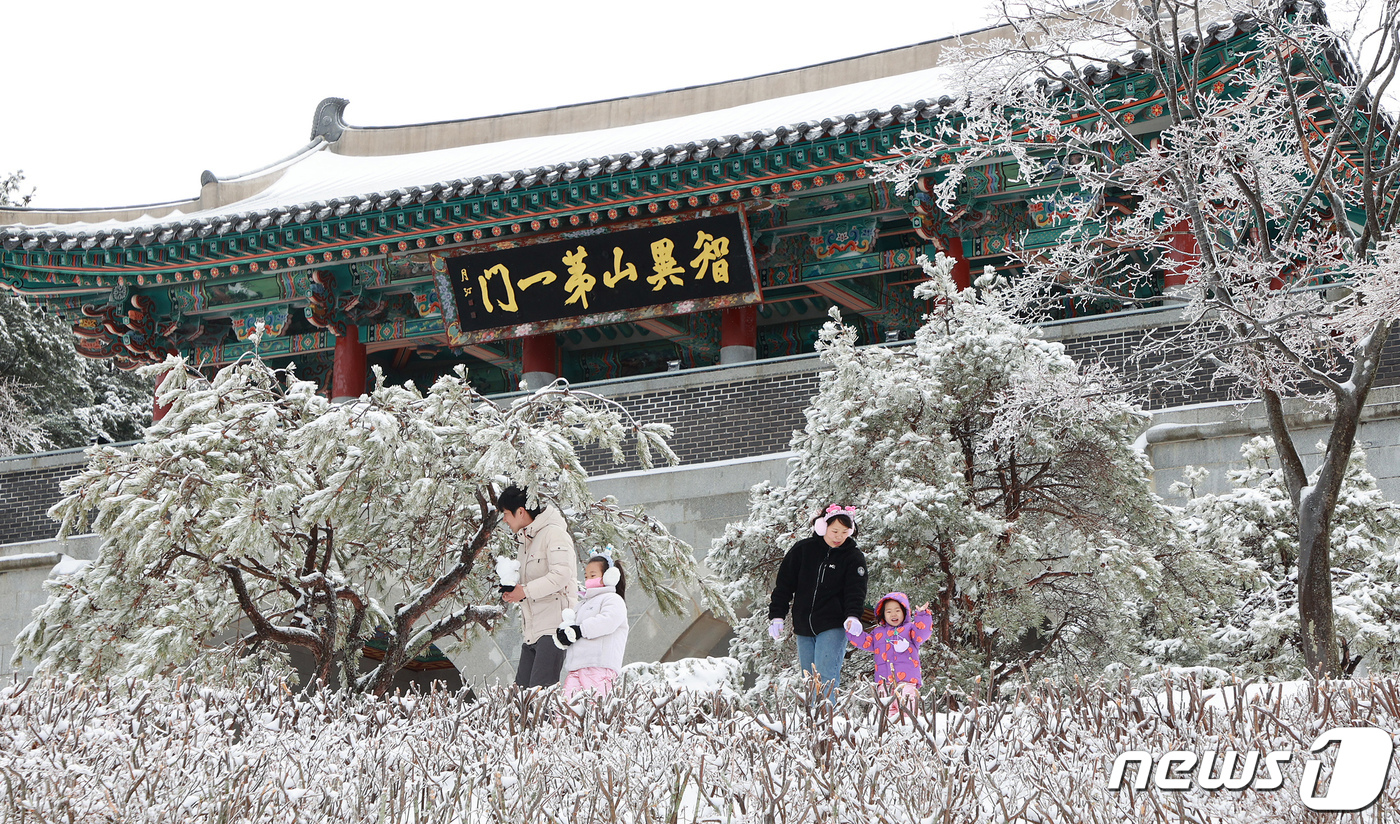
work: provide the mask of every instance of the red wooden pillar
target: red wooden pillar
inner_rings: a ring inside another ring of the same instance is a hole
[[[962,238],[954,235],[941,239],[944,254],[955,261],[951,274],[952,279],[959,290],[965,290],[971,287],[970,263],[964,255]]]
[[[358,399],[366,390],[366,346],[359,339],[357,326],[347,325],[343,334],[337,336],[334,354],[331,389],[331,397],[333,402]]]
[[[1195,266],[1199,259],[1199,245],[1187,219],[1182,219],[1172,226],[1166,237],[1167,246],[1164,285],[1167,290],[1186,285],[1189,270]]]
[[[152,423],[160,421],[170,412],[171,405],[161,405],[153,396],[153,406]],[[154,395],[158,397],[162,386],[171,373],[168,371],[162,373],[157,382]]]
[[[523,378],[527,389],[532,391],[548,385],[558,377],[558,350],[554,334],[548,333],[523,337]]]
[[[746,305],[723,309],[722,316],[720,364],[726,364],[756,360],[757,355],[757,324],[758,314],[756,305]]]

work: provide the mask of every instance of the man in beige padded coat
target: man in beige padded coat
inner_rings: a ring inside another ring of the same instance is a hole
[[[527,506],[527,492],[512,485],[502,491],[497,503],[503,519],[516,536],[518,542],[519,584],[501,595],[506,603],[520,603],[523,622],[523,641],[515,683],[522,687],[545,686],[558,683],[565,652],[553,643],[553,635],[561,621],[564,608],[575,609],[578,597],[577,559],[572,538],[561,512],[552,506],[530,510]]]

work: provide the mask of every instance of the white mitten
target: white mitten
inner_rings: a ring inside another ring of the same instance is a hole
[[[907,639],[901,637],[892,642],[892,646],[896,652],[903,653],[909,648],[909,643]]]
[[[512,590],[519,582],[520,561],[515,559],[497,556],[495,563],[496,572],[502,592]]]

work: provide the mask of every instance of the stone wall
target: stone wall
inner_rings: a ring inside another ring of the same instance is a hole
[[[0,545],[51,538],[57,534],[57,523],[48,517],[47,510],[60,499],[59,485],[63,480],[76,474],[86,462],[82,448],[57,452],[0,459]]]
[[[670,424],[675,432],[669,442],[683,465],[723,461],[787,451],[794,431],[805,426],[804,410],[818,390],[819,364],[814,356],[797,356],[734,366],[711,367],[664,375],[585,384],[579,388],[606,396],[621,405],[640,422]],[[621,466],[600,450],[585,450],[582,461],[590,474],[638,469],[638,464],[631,454]]]

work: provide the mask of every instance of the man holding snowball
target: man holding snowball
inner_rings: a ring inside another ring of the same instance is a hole
[[[502,600],[508,603],[520,603],[523,623],[523,641],[515,681],[521,687],[547,686],[558,683],[565,653],[553,643],[554,632],[561,622],[564,610],[577,607],[577,561],[573,541],[561,512],[553,506],[528,508],[528,492],[511,484],[498,497],[498,508],[507,526],[514,532],[518,542],[518,581],[508,589],[505,585],[511,582],[502,577]]]

